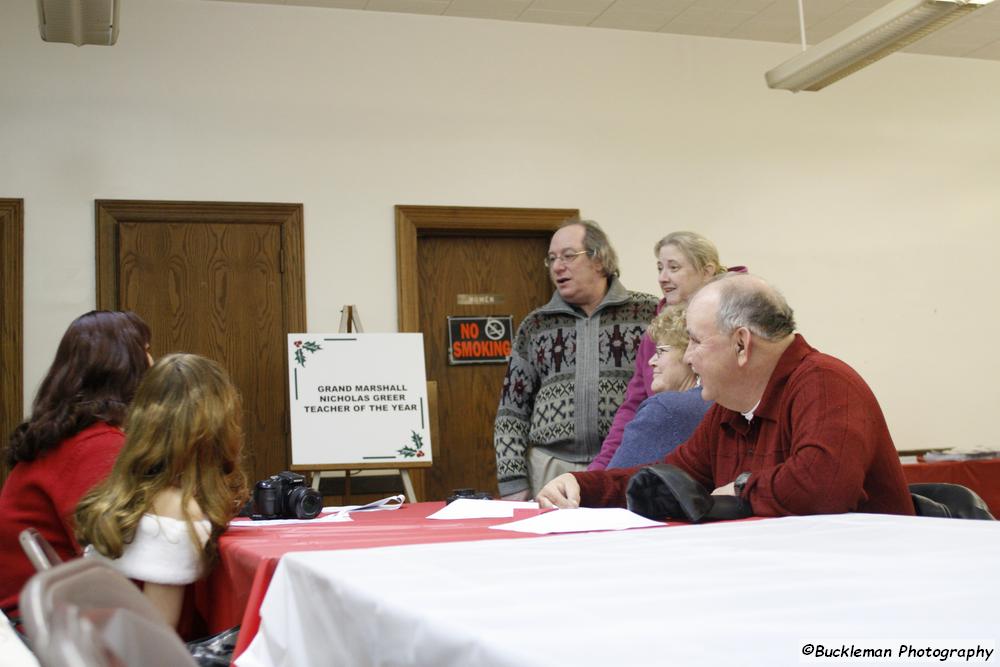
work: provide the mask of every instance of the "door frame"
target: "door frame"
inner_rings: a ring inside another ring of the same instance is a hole
[[[5,440],[23,418],[23,226],[23,199],[6,199],[0,199],[0,290],[0,357],[3,361],[0,365],[0,433]],[[7,471],[7,464],[0,462],[0,485],[4,481]]]
[[[418,261],[419,238],[431,236],[465,236],[549,235],[568,219],[579,217],[579,209],[573,209],[403,205],[395,205],[398,332],[420,332],[420,299]],[[413,471],[413,482],[420,497],[426,497],[425,473],[422,469]],[[440,427],[432,440],[436,458],[439,445]]]
[[[97,305],[99,309],[119,309],[120,279],[117,259],[119,251],[119,226],[124,223],[255,224],[279,227],[280,240],[279,271],[283,274],[281,289],[286,333],[307,331],[306,322],[303,217],[303,205],[287,203],[221,202],[135,200],[100,200],[95,200]],[[285,468],[291,459],[291,447],[289,415],[286,410],[283,424]],[[287,355],[284,359],[284,394],[288,395]],[[286,344],[282,341],[280,348],[284,349]]]
[[[444,206],[395,205],[397,281],[397,304],[398,328],[400,332],[418,332],[420,315],[417,265],[418,237],[427,235],[431,232],[443,235],[454,234],[498,235],[531,232],[553,232],[567,219],[579,217],[579,209]]]

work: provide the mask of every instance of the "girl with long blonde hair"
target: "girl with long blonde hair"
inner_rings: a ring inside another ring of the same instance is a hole
[[[118,570],[142,584],[143,590],[173,626],[179,621],[185,586],[200,578],[214,562],[217,540],[248,496],[246,480],[239,466],[243,441],[241,400],[227,373],[215,362],[194,354],[171,354],[157,361],[140,384],[125,421],[126,442],[108,478],[83,498],[76,511],[76,529],[79,542],[87,546],[86,555],[99,554],[110,559]]]

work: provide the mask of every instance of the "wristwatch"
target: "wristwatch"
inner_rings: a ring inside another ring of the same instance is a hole
[[[734,485],[734,493],[737,498],[742,498],[744,490],[751,473],[749,472],[741,472],[735,479],[733,483]]]

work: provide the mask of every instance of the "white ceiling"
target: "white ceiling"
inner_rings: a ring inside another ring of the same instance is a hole
[[[304,6],[439,15],[600,28],[620,29],[800,44],[797,0],[209,0],[215,1]],[[1000,60],[1000,4],[1000,0],[982,8],[906,48],[906,52],[948,56]],[[804,0],[807,43],[813,44],[837,33],[891,0]]]

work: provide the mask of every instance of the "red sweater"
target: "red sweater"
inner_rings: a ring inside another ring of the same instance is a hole
[[[17,607],[20,590],[35,570],[20,547],[18,536],[24,528],[35,527],[64,560],[79,556],[80,550],[73,534],[73,516],[78,502],[87,491],[107,477],[124,442],[124,435],[120,429],[104,423],[97,423],[86,428],[34,461],[16,463],[0,493],[0,605],[7,612]]]
[[[861,377],[845,363],[812,348],[797,334],[774,370],[751,422],[739,413],[714,404],[689,440],[668,455],[663,461],[683,469],[709,490],[731,483],[742,471],[752,472],[744,491],[756,516],[774,516],[861,512],[913,515],[914,510],[896,450],[876,398]],[[624,506],[625,488],[636,468],[575,474],[581,486],[581,506]]]

